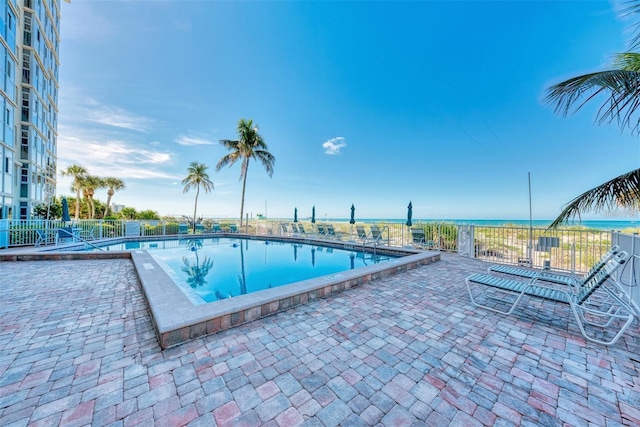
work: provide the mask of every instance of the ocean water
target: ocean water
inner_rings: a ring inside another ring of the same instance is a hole
[[[419,219],[413,218],[412,223],[443,222],[458,224],[485,226],[502,226],[509,225],[521,227],[529,227],[531,221],[527,220],[500,219]],[[614,230],[637,229],[640,231],[640,218],[637,220],[585,220],[574,222],[562,227],[581,227],[602,230]],[[398,219],[390,219],[356,218],[356,222],[367,223],[406,223],[406,218]],[[552,222],[552,220],[533,220],[532,224],[534,228],[547,228]],[[323,218],[322,221],[333,222],[348,222],[349,218]]]

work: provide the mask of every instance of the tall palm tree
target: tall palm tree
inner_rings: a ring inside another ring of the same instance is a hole
[[[196,162],[192,162],[188,169],[188,175],[181,181],[184,186],[183,193],[187,193],[192,187],[196,187],[196,194],[194,207],[193,226],[193,231],[195,235],[196,223],[197,203],[201,185],[206,194],[214,189],[214,184],[210,179],[206,171],[208,169],[208,165]]]
[[[117,191],[124,189],[125,185],[124,181],[118,178],[112,177],[103,177],[104,185],[108,188],[107,192],[108,196],[105,209],[103,216],[103,220],[107,216],[110,208],[110,204],[112,197],[115,193]]]
[[[640,134],[640,53],[631,51],[615,55],[611,69],[575,77],[554,85],[547,90],[546,102],[554,106],[555,112],[565,117],[575,112],[600,95],[605,97],[598,111],[595,119],[597,124],[609,124],[616,121],[621,130],[628,128],[635,134]],[[585,192],[571,201],[549,227],[554,227],[580,216],[581,212],[590,211],[599,212],[605,209],[622,208],[637,211],[640,206],[640,168],[621,175],[603,184]],[[624,10],[626,14],[640,13],[640,2],[636,1]],[[637,49],[640,45],[640,33],[631,40],[630,49]]]
[[[86,169],[79,165],[69,165],[66,169],[62,171],[62,176],[72,176],[74,179],[71,186],[71,190],[76,192],[75,208],[75,212],[74,217],[76,221],[79,219],[80,211],[80,194],[82,190],[80,183],[81,179],[85,177],[88,173]]]
[[[79,184],[83,192],[83,196],[84,196],[87,202],[88,211],[87,215],[89,219],[94,219],[95,215],[95,205],[94,200],[95,190],[99,188],[103,188],[105,185],[103,179],[100,177],[90,175],[86,175],[79,180]]]
[[[240,216],[240,226],[242,227],[243,221],[245,192],[248,167],[250,159],[255,159],[261,162],[270,177],[272,177],[275,158],[268,150],[268,146],[258,132],[258,126],[254,124],[252,120],[240,119],[237,126],[238,140],[220,140],[221,144],[230,151],[219,160],[216,166],[216,170],[218,171],[227,165],[231,166],[240,159],[242,159],[241,170],[239,179],[243,181],[242,188]]]

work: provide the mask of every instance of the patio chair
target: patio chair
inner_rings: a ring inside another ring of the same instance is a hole
[[[383,241],[382,232],[377,225],[372,225],[370,229],[371,238],[374,242]]]
[[[501,264],[495,264],[487,268],[488,273],[496,275],[504,275],[510,277],[524,279],[535,279],[541,281],[557,284],[578,287],[583,285],[590,280],[592,276],[605,266],[607,261],[620,251],[620,246],[614,245],[595,263],[587,273],[580,277],[570,274],[563,274],[544,269],[536,269],[522,268]]]
[[[300,236],[301,235],[305,235],[307,234],[305,230],[303,225],[302,224],[298,224],[298,228]]]
[[[341,233],[337,233],[333,225],[334,224],[327,224],[327,233],[328,237],[336,239],[341,239],[342,235]]]
[[[196,224],[195,227],[195,232],[198,233],[203,233],[205,232],[205,228],[203,224]]]
[[[322,224],[317,224],[318,235],[322,237],[326,237],[327,236],[327,232],[324,225]]]
[[[189,232],[189,228],[188,224],[178,224],[178,234],[188,234]]]
[[[56,237],[52,230],[35,230],[36,232],[36,236],[35,247],[42,245],[46,245],[56,243]]]
[[[280,226],[282,235],[290,235],[290,233],[288,229],[288,224],[286,223],[280,223]]]
[[[231,223],[233,224],[230,224],[230,232],[233,233],[238,233],[239,231],[236,224],[235,223]]]
[[[487,274],[473,274],[465,279],[469,295],[473,304],[479,307],[502,314],[509,315],[516,309],[525,296],[561,303],[568,303],[574,315],[581,333],[586,339],[604,345],[612,345],[619,339],[635,318],[636,313],[634,309],[620,297],[621,289],[613,277],[613,273],[625,263],[628,258],[628,253],[621,251],[606,261],[604,266],[597,272],[575,293],[565,287],[540,284],[537,278],[526,282],[498,277]],[[604,332],[612,326],[620,329],[608,342],[586,332],[585,326],[592,326],[602,328]],[[598,300],[591,297],[599,290],[605,291],[614,303],[608,302],[604,304]],[[481,294],[486,298],[484,303],[478,300],[479,293],[472,290],[476,287],[481,290]],[[505,302],[507,309],[501,309],[496,303],[501,304]],[[487,305],[490,300],[495,301],[491,305]],[[504,298],[510,296],[516,299]],[[488,290],[493,291],[490,295]]]
[[[376,245],[383,242],[382,232],[377,225],[372,225],[369,233],[366,233],[363,226],[356,226],[356,230],[359,238],[362,242],[363,246],[369,243]]]
[[[80,238],[80,228],[72,227],[60,227],[56,229],[55,238],[55,244],[73,242],[77,242]]]
[[[434,242],[430,240],[428,241],[426,240],[425,229],[421,228],[411,228],[412,242],[413,246],[418,247],[424,249],[429,249],[434,247]]]
[[[299,231],[296,223],[292,223],[291,226],[292,232],[294,235],[298,235],[299,233]]]
[[[212,233],[220,233],[223,231],[218,223],[213,223],[212,228]]]

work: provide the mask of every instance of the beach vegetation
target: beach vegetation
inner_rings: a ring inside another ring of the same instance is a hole
[[[137,211],[135,208],[131,207],[124,207],[119,213],[120,219],[126,219],[133,220],[137,218]]]
[[[240,160],[241,162],[241,169],[239,178],[242,182],[242,187],[240,213],[240,228],[243,224],[244,206],[247,174],[250,161],[252,159],[259,161],[263,166],[269,176],[272,177],[274,169],[275,158],[269,151],[268,146],[258,131],[258,126],[254,124],[251,119],[240,119],[237,126],[237,140],[220,140],[220,144],[230,152],[226,154],[218,161],[216,168],[217,172],[226,166],[231,166]]]
[[[137,214],[135,219],[142,220],[159,220],[160,216],[157,211],[156,211],[148,209],[147,210],[139,211]]]

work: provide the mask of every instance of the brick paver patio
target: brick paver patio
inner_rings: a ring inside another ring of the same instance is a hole
[[[115,426],[152,425],[327,426],[372,425],[395,426],[423,425],[498,426],[608,426],[640,424],[640,348],[637,324],[612,348],[584,342],[567,306],[546,304],[506,317],[475,308],[469,301],[463,278],[487,267],[481,262],[443,253],[441,261],[214,335],[161,351],[154,336],[147,307],[130,260],[2,262],[0,266],[0,420],[2,426],[76,425]]]

